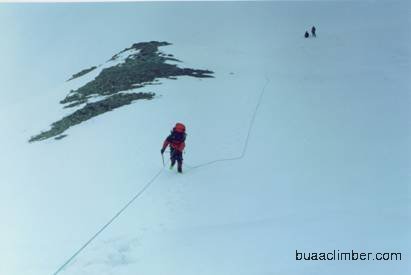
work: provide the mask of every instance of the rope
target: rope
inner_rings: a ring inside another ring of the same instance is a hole
[[[130,206],[133,202],[145,192],[148,188],[160,175],[164,170],[163,168],[159,170],[159,171],[138,193],[120,210],[96,233],[79,249],[63,264],[58,268],[56,272],[53,273],[53,275],[57,275],[59,273],[75,258],[97,237],[99,235],[110,225]]]
[[[80,253],[110,225],[139,197],[150,187],[161,174],[164,170],[164,168],[161,168],[140,191],[129,201],[102,227],[86,242],[69,258],[52,274],[57,275],[75,259]],[[200,164],[193,166],[185,165],[191,169],[194,169],[210,165],[219,162],[230,161],[242,159],[245,155],[248,147],[249,140],[258,110],[259,110],[266,87],[270,79],[266,78],[266,83],[263,88],[259,96],[258,101],[254,110],[252,116],[249,126],[243,149],[240,155],[236,157],[218,159]]]
[[[238,156],[227,158],[223,158],[210,161],[193,166],[186,164],[184,165],[191,169],[190,170],[210,165],[215,163],[222,162],[238,160],[242,159],[245,155],[248,147],[250,137],[257,113],[260,107],[265,90],[270,80],[266,77],[266,82],[259,96],[257,103],[253,112],[252,116],[247,133],[244,144],[243,149],[240,155]]]

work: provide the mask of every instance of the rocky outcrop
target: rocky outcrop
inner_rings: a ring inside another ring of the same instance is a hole
[[[152,99],[155,95],[152,93],[129,93],[127,94],[117,94],[100,101],[92,103],[87,103],[84,107],[65,117],[60,120],[53,123],[50,130],[41,133],[37,135],[32,137],[29,142],[44,140],[53,137],[58,140],[63,138],[68,135],[62,135],[67,129],[99,115],[113,110],[122,106],[127,105],[131,103],[136,100],[143,99]]]
[[[59,102],[66,108],[72,108],[76,107],[80,108],[69,115],[51,124],[50,129],[30,138],[29,142],[44,140],[53,137],[58,140],[68,136],[63,134],[66,130],[75,125],[109,111],[131,103],[136,100],[144,99],[148,100],[153,99],[155,94],[151,92],[149,93],[144,92],[134,93],[130,90],[140,89],[148,85],[160,84],[159,80],[163,78],[172,79],[176,79],[180,76],[189,76],[199,78],[208,78],[213,77],[213,72],[208,70],[185,68],[181,68],[176,65],[171,63],[167,63],[168,61],[181,62],[171,54],[165,54],[159,51],[159,47],[171,44],[167,42],[150,41],[152,42],[146,42],[136,43],[113,56],[109,61],[117,60],[123,54],[129,51],[130,53],[123,62],[117,65],[103,69],[97,77],[83,86],[75,90],[71,90],[67,96]],[[82,76],[97,67],[93,67],[75,74],[71,79]],[[91,98],[95,99],[103,98],[92,103],[88,103]]]
[[[76,78],[78,78],[85,75],[86,74],[92,71],[98,67],[94,66],[88,69],[85,69],[75,74],[73,74],[71,78],[66,81],[70,81]]]

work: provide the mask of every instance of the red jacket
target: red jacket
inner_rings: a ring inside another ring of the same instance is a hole
[[[183,152],[183,151],[185,147],[185,135],[186,137],[185,131],[185,127],[182,123],[177,123],[170,135],[166,138],[163,144],[163,149],[165,150],[169,144],[173,149],[180,151],[178,152]]]
[[[171,135],[168,137],[167,137],[163,144],[163,149],[166,149],[168,145],[174,149],[179,151],[182,152],[184,151],[185,145],[184,141],[181,142],[173,140],[169,140],[169,138]]]

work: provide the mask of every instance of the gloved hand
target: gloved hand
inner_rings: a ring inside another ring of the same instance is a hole
[[[165,148],[162,148],[161,150],[161,154],[164,154]]]

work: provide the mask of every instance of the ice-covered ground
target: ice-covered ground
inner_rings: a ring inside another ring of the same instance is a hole
[[[0,5],[3,61],[1,65],[0,142],[0,218],[0,275],[35,275],[52,274],[127,203],[163,167],[159,151],[163,140],[174,123],[180,121],[186,123],[188,134],[184,176],[165,169],[154,183],[59,274],[92,275],[166,275],[358,274],[406,274],[410,267],[410,195],[409,191],[411,154],[410,131],[410,3],[364,2],[181,3]],[[29,144],[28,139],[68,112],[58,103],[73,86],[80,85],[98,71],[71,82],[63,82],[81,69],[101,64],[117,52],[138,41],[166,41],[174,44],[160,49],[185,62],[181,66],[215,71],[215,79],[180,78],[176,80],[161,80],[162,85],[148,86],[142,90],[156,92],[159,97],[150,101],[140,101],[94,118],[68,130],[69,137],[59,141],[51,140]],[[349,251],[370,252],[403,252],[403,261],[367,262],[331,261],[304,262],[295,260],[295,249],[307,252]],[[258,98],[265,84],[266,89],[253,126],[245,156],[238,160],[217,163],[194,169],[188,167],[215,160],[240,156]],[[302,34],[315,23],[319,37],[305,40]]]

